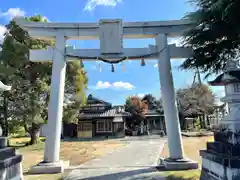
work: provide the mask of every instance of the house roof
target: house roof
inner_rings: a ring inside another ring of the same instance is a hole
[[[127,116],[131,116],[130,113],[124,111],[120,112],[117,111],[119,110],[115,107],[112,107],[114,108],[101,112],[88,112],[79,114],[79,117],[82,118],[91,118],[106,117],[114,117],[121,116],[125,117]]]
[[[148,117],[155,116],[163,116],[163,114],[162,114],[156,110],[149,110],[145,112],[144,115]]]
[[[228,71],[223,73],[217,77],[212,81],[207,82],[212,86],[222,86],[229,83],[233,83],[236,82],[234,83],[240,82],[240,70],[231,70],[233,71]]]
[[[111,106],[111,103],[104,101],[93,96],[91,95],[93,94],[89,94],[87,100],[87,104],[100,104],[108,106]]]

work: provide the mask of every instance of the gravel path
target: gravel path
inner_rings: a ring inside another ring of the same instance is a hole
[[[144,179],[148,180],[153,179],[163,179],[160,172],[159,172],[153,167],[156,165],[160,152],[164,146],[165,140],[158,138],[160,139],[152,139],[136,140],[126,141],[127,145],[100,158],[89,161],[79,166],[68,175],[65,180],[124,180],[139,180]]]

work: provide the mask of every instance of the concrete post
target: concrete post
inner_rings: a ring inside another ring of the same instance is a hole
[[[60,145],[61,134],[62,118],[63,108],[64,92],[65,78],[66,66],[66,62],[64,57],[65,47],[65,38],[63,34],[59,33],[56,37],[55,52],[54,50],[53,58],[52,71],[51,86],[50,99],[48,113],[47,134],[46,145],[45,143],[44,162],[50,163],[57,162],[59,161]]]
[[[159,34],[156,38],[156,44],[159,52],[160,50],[161,52],[159,56],[158,65],[160,80],[163,103],[164,112],[168,142],[169,153],[170,159],[182,159],[183,157],[183,150],[182,143],[181,132],[178,113],[176,101],[175,97],[175,93],[172,74],[171,67],[170,57],[170,53],[168,48],[166,48],[168,44],[167,40],[167,36],[163,34]]]

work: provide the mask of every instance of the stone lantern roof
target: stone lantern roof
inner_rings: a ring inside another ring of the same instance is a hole
[[[237,65],[237,61],[232,61],[232,60],[227,63],[225,71],[217,77],[212,81],[207,82],[212,86],[223,86],[230,83],[239,83],[240,81],[240,69]]]
[[[2,83],[2,81],[0,81],[0,91],[10,91],[11,90],[11,86],[8,86]]]

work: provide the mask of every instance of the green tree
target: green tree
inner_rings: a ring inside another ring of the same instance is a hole
[[[142,99],[142,101],[146,103],[148,107],[149,110],[155,110],[163,114],[163,112],[162,99],[157,100],[152,94],[146,94]]]
[[[88,84],[88,81],[87,74],[83,67],[81,66],[81,62],[77,61],[73,61],[73,62],[68,63],[67,67],[66,84],[65,93],[67,97],[66,98],[63,115],[63,122],[68,123],[77,123],[78,121],[78,114],[80,106],[85,104],[86,102],[86,92]]]
[[[30,49],[41,49],[54,44],[54,42],[33,39],[28,33],[19,27],[13,19],[7,26],[7,31],[2,46],[2,50],[0,58],[1,62],[0,70],[8,69],[12,70],[10,74],[5,73],[5,71],[2,71],[2,77],[7,83],[12,85],[12,89],[8,94],[9,105],[8,105],[10,118],[13,122],[17,122],[24,127],[26,131],[30,134],[31,138],[30,142],[27,144],[37,144],[39,131],[42,124],[46,123],[47,118],[47,106],[49,101],[52,63],[30,62],[28,57]],[[83,68],[79,66],[80,63],[76,61],[67,64],[66,92],[74,93],[78,98],[80,96],[81,102],[84,102],[85,92],[87,85],[87,79],[86,74]],[[42,22],[46,22],[46,19],[39,15],[27,18],[28,21]],[[74,102],[77,109],[76,105],[80,102],[77,98]]]
[[[1,61],[1,65],[7,69],[13,69],[11,74],[2,72],[2,77],[5,83],[12,85],[12,90],[8,94],[8,98],[11,102],[12,112],[12,118],[16,119],[24,126],[26,131],[30,134],[31,138],[30,144],[35,144],[38,139],[38,133],[41,126],[45,122],[46,112],[49,95],[49,89],[51,70],[51,63],[42,63],[40,62],[36,63],[30,62],[28,57],[29,49],[39,49],[44,48],[47,46],[52,45],[52,42],[39,40],[31,38],[28,33],[20,28],[13,18],[7,26],[6,24],[7,31],[2,46]],[[46,21],[41,15],[25,18],[30,21],[41,22]]]
[[[156,98],[151,94],[147,94],[143,96],[145,97],[142,98],[142,101],[146,103],[148,105],[148,109],[151,110],[153,110],[157,108],[156,102]]]
[[[196,69],[197,67],[203,72],[208,74],[221,72],[225,66],[228,59],[230,58],[234,59],[239,58],[240,34],[240,11],[239,13],[240,1],[238,0],[192,0],[191,2],[197,7],[196,11],[188,14],[185,18],[189,19],[195,23],[195,26],[187,31],[185,35],[185,41],[186,45],[192,46],[194,51],[193,55],[184,62],[181,67],[187,69]]]
[[[204,117],[209,114],[213,113],[214,103],[215,97],[212,92],[207,85],[203,84],[201,85],[197,85],[187,88],[182,89],[178,89],[177,92],[178,107],[180,115],[181,127],[185,127],[185,124],[184,117],[196,117],[200,116]],[[202,128],[206,127],[205,126],[204,121],[201,119]]]

